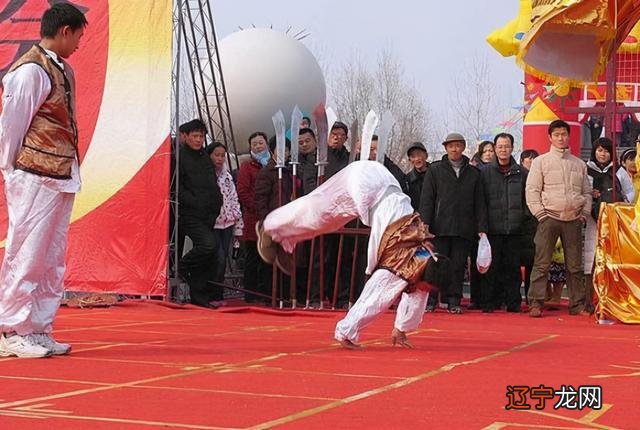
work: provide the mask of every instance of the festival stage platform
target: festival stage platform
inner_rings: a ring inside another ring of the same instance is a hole
[[[394,313],[387,313],[363,334],[363,351],[343,350],[332,338],[335,323],[344,313],[327,311],[273,311],[268,309],[235,307],[215,311],[150,302],[127,301],[107,309],[61,309],[55,332],[58,340],[74,344],[71,356],[42,359],[0,358],[0,429],[253,429],[279,428],[290,429],[624,429],[640,428],[640,408],[636,405],[640,380],[639,327],[619,324],[604,326],[587,317],[569,316],[565,307],[534,320],[523,314],[469,312],[463,315],[427,314],[420,330],[410,336],[414,349],[393,348],[388,341]],[[553,394],[543,410],[536,410],[532,392],[525,393],[526,403],[518,396],[524,387],[538,388],[533,394],[538,400],[553,391],[585,390],[577,396]],[[531,406],[528,410],[506,409],[510,390],[513,407]],[[602,396],[586,396],[600,386]],[[555,410],[554,406],[565,399],[565,406]],[[574,409],[580,399],[588,405]]]

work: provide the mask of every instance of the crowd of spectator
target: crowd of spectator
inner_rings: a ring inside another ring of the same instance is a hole
[[[428,299],[425,311],[432,312],[442,308],[453,314],[463,314],[463,284],[468,279],[470,286],[470,300],[465,309],[491,313],[501,310],[517,313],[527,310],[530,317],[541,317],[546,304],[557,305],[566,284],[570,315],[585,315],[593,312],[592,278],[597,220],[601,204],[622,201],[633,203],[635,199],[635,149],[627,149],[621,155],[617,172],[613,168],[614,153],[611,140],[602,137],[593,141],[590,159],[585,162],[569,152],[569,124],[557,119],[548,126],[549,150],[541,155],[534,150],[522,150],[518,162],[514,157],[514,137],[507,133],[498,133],[493,140],[479,143],[477,152],[470,158],[465,155],[467,140],[460,133],[449,133],[442,143],[445,154],[441,159],[430,162],[426,147],[421,141],[408,144],[405,153],[412,169],[406,174],[386,155],[383,164],[397,180],[431,233],[436,251],[451,260],[451,281]],[[197,119],[180,127],[179,237],[189,236],[194,247],[180,259],[178,274],[189,284],[191,300],[196,305],[215,308],[224,304],[222,293],[227,259],[232,241],[242,242],[245,298],[248,303],[270,304],[274,283],[278,284],[278,294],[312,307],[333,306],[345,308],[356,299],[365,281],[366,249],[366,229],[352,230],[363,226],[356,220],[347,226],[349,233],[331,235],[297,246],[295,259],[275,255],[274,266],[263,263],[256,247],[256,225],[273,210],[300,196],[310,193],[317,185],[360,157],[358,146],[352,155],[345,145],[349,135],[349,128],[342,121],[333,124],[328,137],[327,165],[323,176],[319,176],[316,160],[317,138],[306,117],[297,137],[299,150],[297,175],[293,176],[288,162],[285,167],[276,165],[276,140],[259,131],[249,136],[250,156],[233,175],[227,162],[227,149],[220,143],[205,144],[206,126]],[[492,259],[488,272],[480,273],[475,264],[479,240],[485,238],[490,243]],[[378,139],[374,134],[368,159],[376,159]],[[296,273],[296,288],[290,289],[291,273]],[[288,159],[290,142],[286,139],[286,155]],[[296,297],[289,297],[289,291],[297,291]]]

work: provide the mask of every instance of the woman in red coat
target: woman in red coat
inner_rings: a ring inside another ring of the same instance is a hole
[[[267,142],[268,140],[266,134],[262,132],[254,132],[249,138],[251,158],[240,166],[237,182],[237,192],[242,209],[244,225],[242,240],[244,241],[245,257],[244,288],[251,291],[270,294],[270,285],[265,280],[270,279],[269,268],[259,257],[256,246],[257,239],[255,229],[255,225],[258,220],[255,198],[255,185],[257,174],[268,162],[271,157]],[[249,303],[263,300],[249,294],[245,299]]]

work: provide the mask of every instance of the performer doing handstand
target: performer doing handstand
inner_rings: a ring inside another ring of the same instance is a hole
[[[408,196],[403,193],[398,182],[381,163],[366,160],[353,162],[311,193],[271,212],[265,219],[263,224],[258,224],[258,249],[261,255],[269,263],[275,257],[274,242],[280,244],[286,252],[292,252],[295,244],[319,235],[334,232],[356,217],[371,228],[368,246],[368,261],[366,273],[371,275],[360,297],[342,320],[337,323],[334,337],[346,348],[360,348],[357,342],[361,331],[392,305],[400,295],[392,336],[392,343],[411,348],[406,336],[407,331],[415,330],[421,323],[429,291],[447,282],[445,278],[448,274],[448,260],[435,254],[428,240],[433,237],[412,207]]]

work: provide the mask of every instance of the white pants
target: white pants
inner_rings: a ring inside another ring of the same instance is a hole
[[[394,327],[404,332],[415,330],[421,324],[427,299],[429,294],[420,290],[408,294],[403,292],[408,283],[387,270],[380,269],[375,271],[367,282],[362,293],[354,305],[343,319],[337,323],[335,331],[335,339],[341,341],[346,339],[356,342],[359,338],[361,331],[370,324],[380,315],[386,311],[397,299],[400,294],[402,295],[397,309]]]
[[[367,273],[372,273],[361,295],[344,319],[337,324],[335,332],[336,339],[357,341],[360,331],[391,306],[401,293],[402,295],[396,315],[395,327],[403,331],[415,330],[421,322],[428,294],[419,290],[411,294],[402,293],[407,285],[406,281],[386,270],[376,270],[379,244],[387,227],[397,220],[414,212],[408,196],[403,193],[397,181],[382,164],[367,160],[351,163],[311,193],[271,212],[264,220],[264,230],[286,250],[290,251],[296,243],[320,235],[336,231],[352,219],[358,217],[371,228],[367,252],[368,256]]]
[[[63,279],[65,268],[65,255],[69,222],[75,194],[56,191],[43,185],[46,178],[20,171],[15,171],[5,177],[5,190],[9,220],[4,259],[0,271],[0,332],[15,332],[20,335],[35,333],[49,333],[64,292]]]

